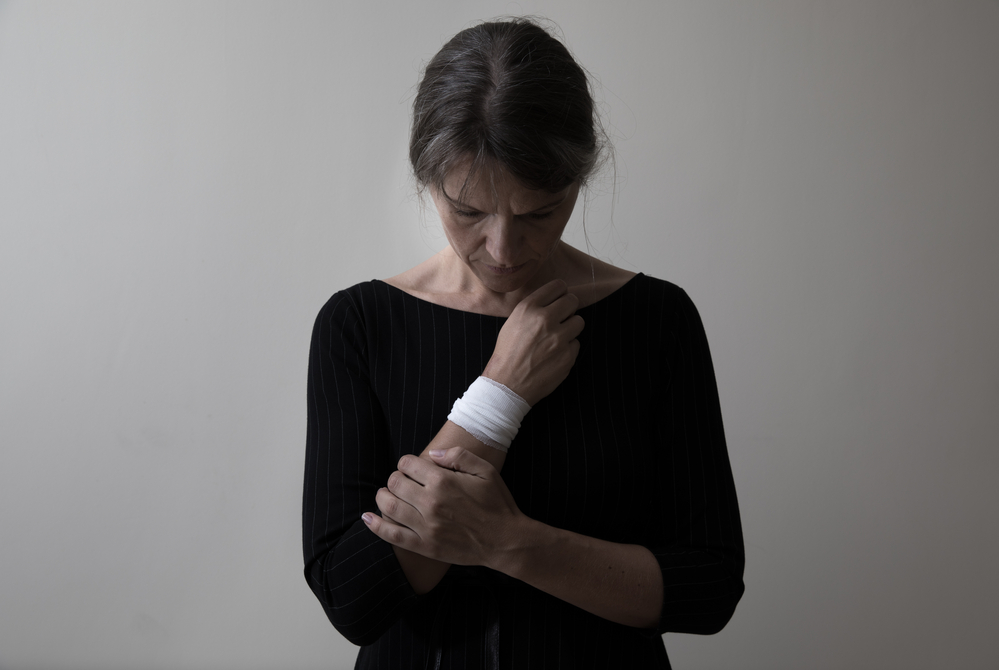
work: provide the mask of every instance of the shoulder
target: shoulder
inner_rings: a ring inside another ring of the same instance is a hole
[[[325,352],[336,358],[351,355],[364,356],[376,346],[382,335],[399,330],[392,327],[392,319],[398,319],[404,310],[399,303],[401,292],[378,280],[370,280],[335,292],[320,309],[314,323],[311,348],[314,356]]]
[[[330,297],[320,310],[320,316],[329,315],[340,312],[352,312],[356,315],[362,314],[366,311],[375,308],[379,303],[384,301],[389,292],[390,287],[380,280],[369,280],[338,291]]]
[[[355,332],[363,330],[372,322],[379,318],[379,314],[390,310],[391,288],[382,282],[372,279],[338,291],[332,295],[320,309],[315,322],[314,331],[316,335]]]
[[[699,351],[707,352],[707,338],[700,314],[695,304],[686,291],[676,284],[656,278],[640,275],[636,293],[643,295],[645,309],[649,315],[648,327],[660,336],[686,352]]]
[[[652,315],[671,313],[683,304],[691,301],[682,288],[671,282],[641,273],[633,275],[608,297],[625,302],[629,308],[642,313]]]
[[[632,327],[647,329],[665,335],[690,329],[699,330],[703,329],[698,310],[686,291],[675,283],[640,273],[635,275],[603,302],[618,315],[629,320]]]

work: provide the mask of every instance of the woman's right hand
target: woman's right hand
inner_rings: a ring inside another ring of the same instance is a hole
[[[574,313],[578,306],[578,298],[569,292],[564,281],[557,279],[544,285],[525,298],[516,306],[499,333],[496,347],[482,375],[506,386],[532,406],[552,392],[567,376],[575,361],[579,348],[578,336],[584,325],[583,319]]]

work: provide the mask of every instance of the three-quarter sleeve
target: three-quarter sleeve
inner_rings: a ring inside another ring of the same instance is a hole
[[[318,314],[313,331],[308,370],[308,426],[304,489],[303,540],[306,579],[336,630],[361,647],[356,668],[422,668],[427,658],[476,659],[489,648],[495,628],[506,667],[653,667],[668,664],[662,638],[654,631],[623,627],[484,568],[452,569],[428,595],[415,595],[390,544],[376,537],[359,518],[363,512],[377,513],[375,497],[403,454],[418,453],[444,422],[452,402],[485,367],[505,319],[436,306],[379,281],[362,283],[334,295]],[[566,380],[527,415],[503,469],[503,478],[522,511],[543,523],[611,541],[649,547],[661,569],[664,597],[658,632],[714,633],[727,624],[743,591],[744,554],[738,506],[727,453],[713,368],[701,320],[686,294],[671,283],[639,275],[614,294],[580,310],[586,320],[579,357]]]
[[[388,427],[369,378],[365,324],[354,298],[343,291],[333,296],[320,311],[313,328],[308,371],[308,426],[303,503],[303,544],[306,579],[336,629],[355,645],[372,644],[418,600],[402,570],[390,545],[373,534],[359,518],[364,511],[376,512],[375,495],[397,464],[389,462]]]
[[[683,290],[674,286],[672,306],[661,313],[661,338],[665,351],[662,381],[666,386],[659,430],[661,444],[667,445],[659,476],[668,482],[667,494],[660,499],[661,517],[667,525],[665,536],[670,539],[666,544],[650,548],[661,568],[663,581],[663,603],[658,632],[712,634],[722,629],[731,617],[744,591],[743,574],[745,557],[738,503],[725,440],[716,381],[703,325],[694,304]]]

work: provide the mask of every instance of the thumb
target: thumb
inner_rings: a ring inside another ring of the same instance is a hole
[[[429,455],[434,462],[441,467],[463,473],[485,478],[489,471],[494,469],[491,464],[473,453],[461,447],[453,447],[448,449],[435,449],[429,451]]]
[[[568,289],[566,282],[560,279],[555,279],[540,287],[524,299],[523,302],[541,307],[547,306],[567,293]]]

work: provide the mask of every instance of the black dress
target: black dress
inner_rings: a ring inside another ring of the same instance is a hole
[[[361,648],[356,668],[669,668],[662,632],[714,633],[726,624],[743,592],[744,551],[737,500],[725,444],[716,385],[706,339],[697,311],[682,288],[639,274],[613,294],[577,312],[585,319],[577,361],[562,385],[528,412],[501,473],[520,509],[531,518],[581,534],[650,548],[663,570],[664,601],[658,630],[640,630],[607,621],[488,568],[454,566],[428,595],[415,595],[389,545],[375,536],[359,518],[364,511],[378,512],[373,498],[404,453],[420,453],[443,425],[453,403],[485,367],[505,318],[468,313],[426,302],[377,280],[336,293],[320,311],[314,329],[309,363],[307,448],[304,493],[303,536],[306,578],[336,629]]]

